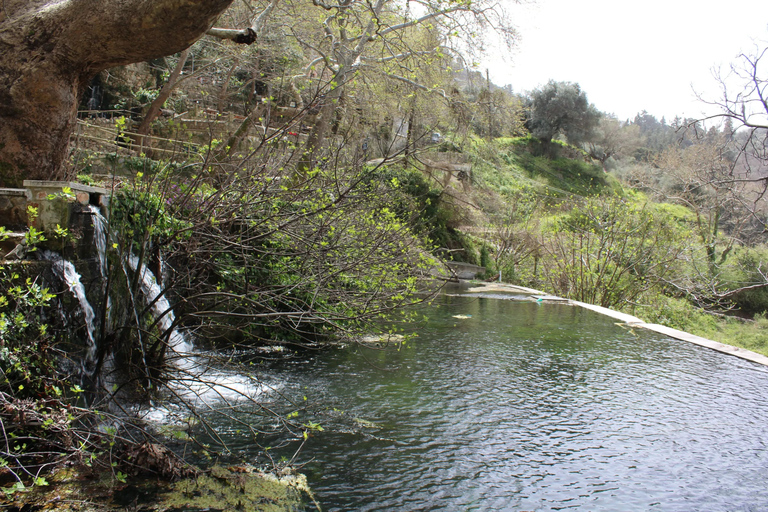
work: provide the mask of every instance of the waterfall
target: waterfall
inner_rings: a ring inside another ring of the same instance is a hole
[[[101,213],[99,207],[92,205],[88,205],[88,211],[93,215],[94,238],[94,242],[97,248],[100,265],[101,277],[106,280],[107,274],[107,259],[106,255],[107,245],[107,222]]]
[[[70,292],[76,297],[79,303],[86,323],[87,339],[88,344],[86,358],[87,362],[93,362],[96,354],[95,317],[94,311],[87,298],[84,287],[81,281],[81,277],[75,268],[73,263],[62,258],[59,254],[46,250],[41,252],[42,259],[52,261],[52,270],[68,287]]]
[[[112,297],[107,293],[108,267],[107,253],[108,233],[108,222],[102,214],[98,206],[88,205],[88,211],[92,214],[94,233],[94,243],[96,246],[99,262],[100,273],[102,278],[102,293],[105,294],[106,306],[106,314],[107,324],[111,326],[113,313],[112,306]]]
[[[173,326],[175,320],[175,316],[168,300],[162,293],[163,291],[152,272],[143,264],[139,265],[139,258],[131,253],[128,258],[128,262],[133,272],[139,272],[140,276],[140,284],[141,290],[148,304],[152,304],[152,312],[155,317],[159,319],[158,324],[163,332],[170,331],[169,338],[169,348],[181,355],[191,352],[192,347],[183,334]]]
[[[141,292],[147,304],[151,304],[152,313],[158,320],[158,325],[163,332],[170,332],[168,347],[174,354],[169,362],[171,367],[179,371],[178,378],[168,382],[167,386],[172,389],[175,399],[182,399],[188,404],[209,409],[220,400],[231,404],[245,398],[252,399],[275,388],[255,381],[247,376],[225,368],[217,368],[208,357],[195,351],[193,345],[185,334],[173,326],[175,315],[154,274],[144,265],[140,263],[138,257],[132,254],[128,258],[128,264],[133,272],[139,272]],[[163,422],[172,421],[175,409],[166,405],[155,404],[142,412],[145,420]]]

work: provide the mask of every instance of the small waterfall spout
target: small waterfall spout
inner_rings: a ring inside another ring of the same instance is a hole
[[[94,240],[97,249],[100,265],[101,277],[105,279],[107,276],[107,258],[106,254],[107,246],[107,222],[97,206],[92,205],[88,205],[88,211],[93,216]]]
[[[77,299],[79,303],[86,323],[87,339],[88,345],[85,359],[89,362],[94,362],[97,348],[95,332],[95,315],[93,309],[86,296],[85,289],[81,281],[81,277],[75,268],[73,263],[62,258],[59,254],[46,250],[41,253],[42,258],[52,262],[52,270],[67,286],[69,290]]]

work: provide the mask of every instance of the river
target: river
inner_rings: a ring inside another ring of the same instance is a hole
[[[484,511],[495,510],[528,511],[572,510],[593,511],[755,511],[768,509],[768,454],[765,431],[768,414],[768,368],[647,331],[630,329],[591,311],[563,304],[541,304],[477,296],[442,296],[436,306],[421,311],[426,318],[414,329],[418,336],[403,346],[395,344],[377,349],[350,348],[325,351],[266,367],[263,377],[281,397],[289,398],[297,409],[293,421],[319,424],[296,457],[324,511]],[[239,456],[264,461],[259,449],[240,435],[243,427],[220,420],[216,430]],[[292,458],[299,442],[269,451],[273,458]],[[264,438],[260,442],[276,446],[278,439]]]

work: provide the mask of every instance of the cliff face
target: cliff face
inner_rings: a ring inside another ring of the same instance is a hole
[[[0,15],[0,111],[0,187],[19,187],[24,179],[61,180],[71,178],[63,166],[80,96],[92,77],[100,71],[114,66],[138,62],[178,52],[189,46],[204,33],[233,0],[107,0],[101,1],[7,0]]]

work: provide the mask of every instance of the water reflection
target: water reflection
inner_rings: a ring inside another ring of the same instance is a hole
[[[285,382],[284,392],[315,405],[307,419],[324,424],[325,431],[314,434],[300,456],[309,463],[304,468],[325,510],[665,510],[768,510],[767,457],[762,427],[768,415],[768,374],[755,364],[643,331],[631,332],[590,311],[564,305],[543,305],[486,298],[446,297],[407,347],[372,351],[357,349],[321,353],[299,364],[270,369],[270,377]]]

